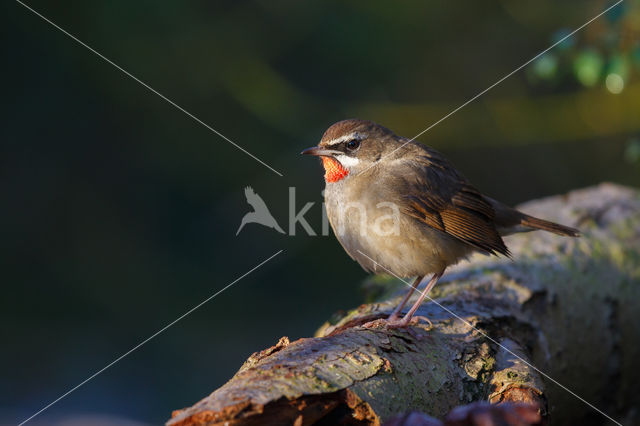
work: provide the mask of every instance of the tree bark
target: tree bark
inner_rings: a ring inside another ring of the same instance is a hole
[[[190,408],[175,411],[167,425],[340,424],[377,425],[402,412],[421,411],[441,419],[454,407],[476,401],[537,403],[553,424],[606,424],[608,416],[625,424],[639,423],[640,393],[636,389],[640,374],[636,364],[640,357],[640,327],[640,192],[609,183],[563,195],[530,202],[519,207],[529,214],[577,227],[584,233],[580,239],[564,238],[540,231],[505,238],[515,260],[477,255],[449,270],[416,314],[430,318],[433,327],[422,321],[406,329],[390,330],[381,325],[370,328],[361,327],[366,322],[387,316],[409,287],[397,279],[376,277],[365,283],[371,301],[323,325],[313,337],[290,342],[285,336],[276,345],[251,356],[229,382]]]

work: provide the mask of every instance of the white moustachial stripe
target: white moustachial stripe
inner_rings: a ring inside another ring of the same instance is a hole
[[[359,159],[355,157],[353,157],[343,154],[339,155],[336,155],[335,158],[345,167],[351,167],[356,165],[359,163]]]

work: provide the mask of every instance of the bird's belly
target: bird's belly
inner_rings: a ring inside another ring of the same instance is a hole
[[[360,264],[367,271],[378,273],[389,273],[402,277],[420,276],[438,272],[466,257],[471,251],[466,245],[443,233],[420,223],[388,203],[382,202],[365,204],[357,203],[345,203],[338,197],[327,197],[326,204],[328,217],[337,238],[348,254]]]

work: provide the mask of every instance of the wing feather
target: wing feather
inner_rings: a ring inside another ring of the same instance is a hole
[[[418,178],[406,184],[406,204],[405,212],[430,227],[443,232],[487,254],[510,256],[509,252],[498,232],[495,223],[495,212],[491,204],[445,159],[437,152],[422,146],[426,155],[419,155],[411,165],[412,173],[408,174]]]

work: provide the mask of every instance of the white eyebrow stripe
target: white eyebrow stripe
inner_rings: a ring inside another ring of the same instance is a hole
[[[331,146],[339,144],[352,139],[360,140],[364,139],[368,136],[367,135],[357,132],[353,132],[351,133],[329,141],[324,145],[329,146]]]

